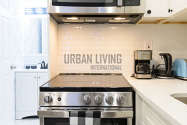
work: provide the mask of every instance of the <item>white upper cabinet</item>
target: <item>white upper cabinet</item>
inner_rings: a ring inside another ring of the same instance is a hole
[[[187,0],[145,0],[145,8],[146,6],[145,13],[145,17],[167,17],[171,16],[171,15],[176,13],[184,9],[185,8],[187,8]]]
[[[169,5],[170,13],[174,14],[184,9],[185,8],[187,8],[187,0],[169,0]]]
[[[141,23],[152,23],[157,24],[180,23],[186,23],[187,21],[187,15],[186,17],[187,9],[187,0],[145,0],[145,14],[142,21],[138,22]]]
[[[146,9],[145,10],[145,15],[143,16],[148,17],[168,17],[169,15],[168,11],[169,5],[169,0],[145,0],[145,5]]]

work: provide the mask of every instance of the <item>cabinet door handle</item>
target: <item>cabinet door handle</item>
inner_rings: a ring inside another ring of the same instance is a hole
[[[147,10],[147,14],[151,14],[153,12],[151,10]]]
[[[173,9],[168,9],[168,13],[172,13],[173,11]]]

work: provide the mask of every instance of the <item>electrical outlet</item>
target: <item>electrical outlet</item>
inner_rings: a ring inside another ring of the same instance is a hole
[[[144,49],[147,50],[152,50],[152,47],[153,41],[145,41],[144,44]]]

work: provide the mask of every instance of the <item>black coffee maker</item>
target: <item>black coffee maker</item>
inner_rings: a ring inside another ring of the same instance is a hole
[[[138,79],[150,79],[152,78],[151,74],[151,70],[150,65],[152,58],[152,51],[150,50],[136,50],[134,53],[134,77]]]
[[[164,59],[164,64],[160,64],[155,67],[154,65],[153,68],[153,75],[155,75],[155,77],[162,78],[168,78],[172,77],[172,58],[171,54],[167,53],[162,53],[158,54]]]

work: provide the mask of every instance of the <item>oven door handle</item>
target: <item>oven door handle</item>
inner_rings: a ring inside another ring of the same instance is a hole
[[[101,118],[132,118],[133,116],[133,111],[129,110],[130,111],[101,111]]]
[[[41,111],[40,109],[38,112],[38,116],[40,117],[44,117],[57,118],[69,118],[69,112],[68,111],[58,110],[47,110]]]
[[[132,110],[122,111],[117,111],[113,110],[115,111],[100,111],[101,113],[101,118],[133,118],[133,112]],[[69,111],[61,110],[42,110],[44,111],[39,110],[38,112],[38,116],[41,117],[48,117],[63,118],[67,118],[71,117],[69,115]]]

